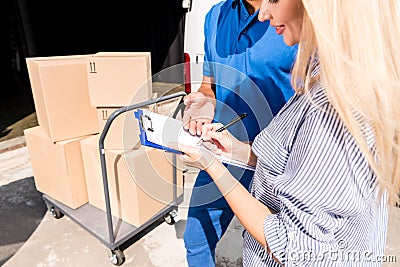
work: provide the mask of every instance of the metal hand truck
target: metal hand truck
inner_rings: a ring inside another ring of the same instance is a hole
[[[111,210],[105,154],[104,141],[111,125],[115,118],[123,113],[140,108],[178,97],[182,97],[181,102],[186,93],[184,92],[179,92],[136,104],[123,107],[113,112],[107,120],[99,140],[99,150],[101,163],[103,183],[106,207],[106,211],[101,210],[88,203],[76,209],[73,209],[46,195],[42,196],[51,214],[57,219],[61,218],[64,214],[70,218],[98,239],[111,250],[110,260],[114,265],[121,266],[125,261],[125,257],[121,246],[132,240],[132,239],[155,223],[163,219],[167,224],[174,224],[179,218],[177,211],[179,204],[183,202],[183,192],[179,197],[177,194],[177,181],[176,156],[174,153],[172,158],[173,168],[173,201],[147,221],[140,226],[136,227],[112,215]],[[173,115],[175,118],[182,105],[178,105]],[[114,234],[114,225],[118,225],[118,232]],[[104,221],[105,212],[107,218],[106,225]]]

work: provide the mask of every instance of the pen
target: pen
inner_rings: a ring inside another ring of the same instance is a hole
[[[244,113],[239,116],[231,120],[230,122],[223,126],[217,129],[216,132],[221,132],[234,124],[239,121],[245,118],[246,116],[247,118],[247,113]],[[205,141],[202,139],[200,139],[197,144],[199,145],[200,144]]]

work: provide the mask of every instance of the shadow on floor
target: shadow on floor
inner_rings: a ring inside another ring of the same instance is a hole
[[[47,209],[45,204],[42,198],[42,194],[36,190],[36,189],[33,177],[29,177],[4,185],[0,187],[0,242],[0,266],[4,264],[8,259],[12,257],[31,235],[40,223],[44,216]]]

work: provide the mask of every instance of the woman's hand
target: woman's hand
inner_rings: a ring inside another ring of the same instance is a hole
[[[216,159],[214,153],[207,148],[202,146],[192,147],[194,146],[188,146],[181,144],[170,144],[170,147],[172,147],[184,153],[183,155],[179,156],[179,158],[180,162],[188,166],[194,167],[202,170],[206,170]]]
[[[215,155],[221,155],[255,167],[256,157],[251,152],[251,147],[249,144],[242,142],[237,139],[227,130],[220,132],[215,131],[224,125],[217,123],[202,125],[202,133],[201,138],[203,141],[201,146],[189,146],[182,144],[170,144],[168,146],[185,154],[179,157],[179,159],[183,164],[203,170],[205,170],[211,166],[214,162],[219,160],[215,158]]]
[[[201,138],[204,140],[203,145],[216,154],[225,156],[232,159],[237,160],[246,164],[250,163],[251,150],[251,146],[249,144],[242,142],[237,139],[227,130],[220,132],[215,131],[224,125],[218,123],[203,125]],[[256,164],[250,164],[254,166]]]

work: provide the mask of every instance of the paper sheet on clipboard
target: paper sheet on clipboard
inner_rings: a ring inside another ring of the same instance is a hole
[[[183,128],[182,121],[146,110],[137,110],[135,113],[135,117],[139,120],[140,132],[140,137],[142,145],[154,147],[175,153],[181,153],[181,152],[168,147],[168,144],[173,143],[178,143],[190,146],[200,146],[196,143],[201,139],[197,136],[193,136]],[[239,161],[233,160],[225,156],[215,154],[215,157],[225,163],[231,165],[254,171],[254,167],[245,164]]]

